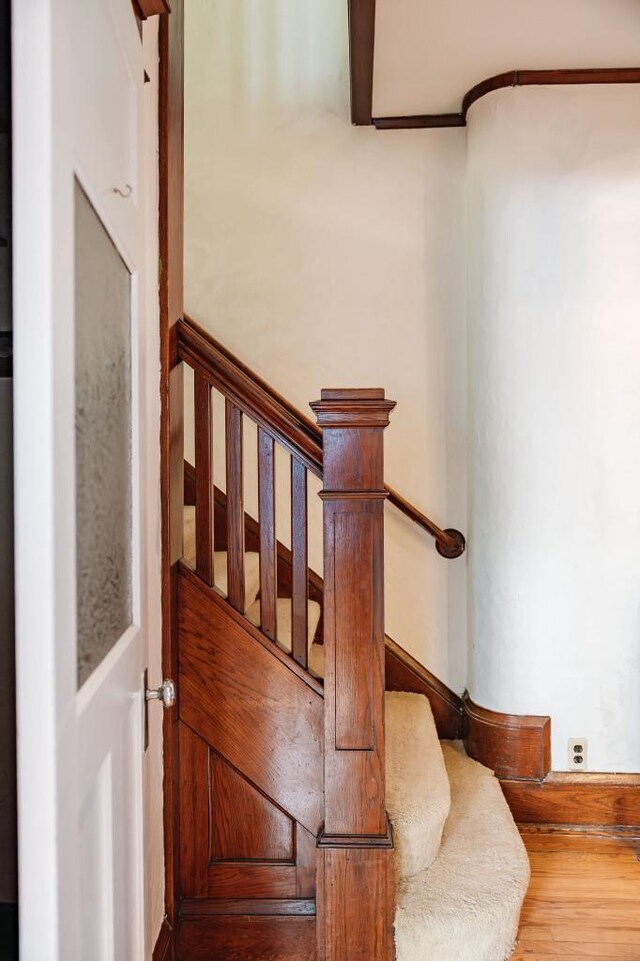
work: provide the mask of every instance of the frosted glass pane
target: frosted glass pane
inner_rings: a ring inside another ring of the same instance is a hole
[[[75,373],[76,467],[77,658],[79,686],[86,680],[132,622],[131,397],[131,339],[130,320],[131,282],[130,273],[82,189],[75,185]]]

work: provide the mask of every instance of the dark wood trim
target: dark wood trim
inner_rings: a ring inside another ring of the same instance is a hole
[[[424,695],[429,699],[440,739],[461,739],[465,732],[465,717],[462,699],[391,639],[387,635],[385,664],[386,670],[386,691],[405,691]]]
[[[640,774],[624,775],[553,773],[542,781],[501,779],[502,788],[516,821],[520,823],[554,825],[580,825],[640,828]]]
[[[209,587],[185,564],[180,561],[178,568],[180,577],[188,582],[221,608],[230,620],[234,622],[278,659],[283,665],[300,679],[317,695],[324,697],[323,685],[320,680],[305,670],[291,657],[289,653],[267,637],[244,616],[229,604],[224,596],[220,594],[216,587]]]
[[[483,708],[474,703],[465,691],[463,702],[466,720],[465,746],[469,755],[494,771],[499,778],[537,779],[542,780],[549,772],[551,764],[551,747],[550,743],[551,719],[545,716],[504,714]]]
[[[177,362],[177,324],[183,312],[183,204],[184,182],[183,154],[184,108],[184,19],[183,0],[172,0],[173,13],[161,17],[159,31],[159,255],[161,268],[159,277],[161,374],[161,431],[162,591],[162,664],[164,677],[177,677],[177,562],[182,553],[183,501],[183,395],[182,368]],[[178,871],[178,733],[177,710],[163,711],[163,799],[165,886],[165,909],[168,923],[174,930],[177,921]]]
[[[174,948],[173,929],[166,917],[163,920],[153,951],[152,961],[170,961],[174,955]]]
[[[181,917],[214,916],[316,916],[316,901],[312,898],[281,899],[271,898],[229,898],[227,899],[212,899],[182,900],[180,908]]]
[[[376,128],[382,130],[445,127],[466,126],[468,110],[479,99],[492,91],[510,86],[633,83],[640,83],[640,68],[600,68],[537,70],[510,70],[486,79],[472,87],[463,97],[460,112],[454,113],[373,118],[371,121]]]
[[[265,381],[252,371],[213,337],[188,316],[177,324],[177,348],[180,358],[220,391],[242,411],[274,437],[283,446],[317,476],[321,478],[323,471],[323,443],[321,430]],[[435,538],[438,553],[449,560],[458,557],[465,551],[465,537],[458,531],[450,528],[443,530],[387,484],[385,488],[390,503]]]
[[[171,13],[171,7],[168,0],[132,0],[134,10],[139,19],[144,20],[152,16]]]
[[[351,120],[354,125],[370,125],[372,120],[373,78],[375,31],[375,18],[376,0],[349,0],[348,6],[349,22],[350,83],[351,101]]]
[[[446,113],[444,114],[395,116],[376,118],[371,121],[378,130],[413,129],[457,127],[465,127],[465,119],[461,113]]]

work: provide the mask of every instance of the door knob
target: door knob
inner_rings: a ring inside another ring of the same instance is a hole
[[[174,681],[169,678],[165,679],[160,687],[156,689],[146,689],[145,696],[146,701],[155,700],[161,700],[165,708],[169,708],[175,705],[176,699],[176,690]]]

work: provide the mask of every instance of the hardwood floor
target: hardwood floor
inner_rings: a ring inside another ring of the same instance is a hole
[[[550,961],[559,957],[569,961],[640,961],[640,831],[629,831],[623,834],[604,833],[599,835],[563,829],[551,832],[524,825],[521,830],[531,860],[532,880],[523,909],[518,945],[512,961]]]

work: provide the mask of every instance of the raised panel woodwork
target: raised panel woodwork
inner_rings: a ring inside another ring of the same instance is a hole
[[[182,919],[180,929],[180,956],[183,961],[316,961],[315,938],[315,918],[302,916],[282,917],[256,916],[216,917],[214,923],[209,919],[194,918]]]
[[[294,862],[295,857],[295,825],[291,818],[280,810],[243,777],[216,754],[212,753],[210,757],[210,776],[211,860],[282,861]]]
[[[323,819],[323,758],[322,739],[323,721],[322,698],[296,674],[300,669],[290,658],[291,669],[253,638],[251,631],[232,617],[225,602],[194,584],[182,571],[179,578],[179,707],[181,719],[281,808],[315,835]]]
[[[203,913],[221,913],[215,906],[218,900],[315,899],[316,838],[301,825],[295,822],[214,752],[206,742],[181,721],[180,726],[180,900],[193,914],[194,904],[201,903]]]
[[[371,663],[374,652],[373,619],[373,516],[368,513],[337,512],[333,515],[335,558],[334,570],[335,624],[335,681],[336,693],[335,730],[335,747],[340,750],[372,750],[374,746],[374,734],[372,714]]]

